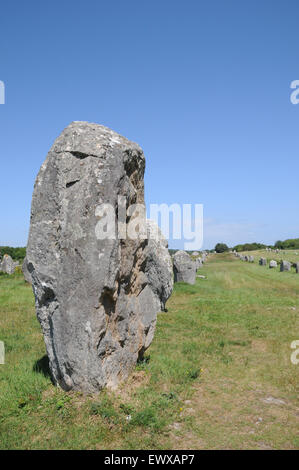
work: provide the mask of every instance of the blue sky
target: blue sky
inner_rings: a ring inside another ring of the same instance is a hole
[[[279,239],[299,236],[298,206],[299,140],[299,107],[290,103],[290,83],[299,78],[299,46],[298,23],[299,4],[297,0],[187,0],[115,1],[87,0],[17,1],[1,2],[0,23],[0,78],[6,85],[6,103],[0,106],[0,145],[1,167],[0,202],[1,219],[0,245],[24,246],[27,240],[33,184],[40,166],[54,140],[72,120],[85,120],[106,125],[138,143],[143,147],[147,161],[145,183],[147,203],[200,203],[204,205],[204,248],[211,248],[220,240],[230,245],[253,241],[272,243]],[[170,247],[180,247],[180,242],[170,241]]]

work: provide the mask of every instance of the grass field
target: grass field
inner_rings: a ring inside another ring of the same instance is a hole
[[[26,285],[21,275],[0,275],[0,338],[6,345],[6,364],[0,366],[0,449],[258,449],[299,449],[298,427],[299,421],[298,386],[299,366],[291,363],[291,342],[299,339],[298,319],[299,305],[299,275],[243,262],[228,254],[210,256],[208,263],[199,271],[208,279],[198,279],[195,286],[177,284],[168,305],[168,312],[159,314],[155,338],[142,363],[138,364],[128,381],[116,391],[104,391],[94,396],[63,392],[52,385],[47,371],[44,345],[39,325],[35,317],[33,297],[30,286]]]

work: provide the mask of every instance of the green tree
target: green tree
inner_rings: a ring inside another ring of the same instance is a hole
[[[224,243],[217,243],[215,247],[215,251],[218,253],[222,253],[227,251],[229,250],[228,246]]]

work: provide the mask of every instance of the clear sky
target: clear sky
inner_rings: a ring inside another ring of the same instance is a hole
[[[279,239],[299,237],[298,205],[299,145],[299,107],[290,103],[290,83],[299,78],[298,0],[150,0],[85,0],[11,1],[0,2],[0,78],[6,86],[6,103],[0,106],[0,145],[1,167],[0,200],[0,245],[24,246],[27,240],[33,184],[40,166],[54,140],[71,121],[84,120],[104,124],[143,146],[147,163],[145,181],[146,203],[203,203],[205,216],[204,247],[209,248],[222,241],[231,244],[255,241],[272,243]],[[181,247],[178,242],[170,241],[170,247]]]

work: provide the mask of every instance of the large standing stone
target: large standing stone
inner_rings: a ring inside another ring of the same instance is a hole
[[[248,260],[250,263],[254,263],[254,256],[250,255],[248,256]]]
[[[0,271],[10,275],[14,273],[16,266],[18,266],[18,262],[14,262],[10,255],[6,254],[3,257],[2,261],[0,264]]]
[[[173,257],[174,277],[174,282],[185,282],[191,284],[195,284],[196,268],[196,264],[191,258],[185,251],[180,250],[175,253]]]
[[[106,386],[113,387],[126,378],[138,359],[150,345],[155,330],[157,311],[163,307],[170,292],[170,281],[164,286],[167,268],[161,268],[166,258],[164,247],[156,247],[164,254],[158,259],[153,254],[154,244],[141,236],[119,239],[113,230],[110,239],[101,237],[99,226],[108,216],[103,214],[101,204],[108,204],[116,213],[109,221],[117,223],[123,210],[121,197],[126,199],[125,209],[133,204],[144,204],[144,187],[143,180],[145,161],[141,147],[101,125],[79,122],[74,122],[65,129],[55,142],[41,168],[36,180],[32,201],[30,230],[26,257],[36,301],[36,312],[42,328],[48,354],[50,367],[54,381],[66,390],[74,389],[91,392]],[[127,212],[127,224],[135,219],[136,215]],[[163,278],[156,279],[163,272]]]
[[[263,266],[266,266],[267,264],[267,259],[262,257],[261,257],[259,261],[259,264]]]
[[[269,267],[270,269],[277,268],[277,261],[273,260],[271,260],[269,264]]]
[[[283,260],[280,265],[280,271],[282,272],[286,271],[290,271],[291,269],[291,263],[288,261]]]

